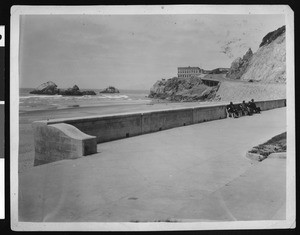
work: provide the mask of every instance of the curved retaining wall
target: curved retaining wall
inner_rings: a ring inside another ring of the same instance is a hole
[[[66,159],[73,159],[92,154],[97,152],[97,144],[96,137],[85,134],[75,127],[66,123],[48,124],[44,122],[36,122],[33,126],[34,130],[35,150],[35,154],[34,165],[39,165],[47,163],[61,160]]]
[[[113,115],[105,115],[80,118],[57,119],[46,121],[39,121],[33,123],[35,139],[35,165],[37,165],[53,161],[64,159],[74,158],[74,153],[63,151],[64,148],[73,149],[76,153],[76,158],[90,154],[95,153],[97,148],[97,143],[105,142],[134,136],[192,124],[227,118],[226,105],[212,105],[210,106],[172,109],[168,110],[147,111],[147,112],[121,114]],[[68,135],[64,137],[64,142],[61,142],[61,138],[55,137],[62,135],[58,125],[54,130],[53,125],[60,123],[69,124],[82,133],[82,138],[77,142],[75,147],[69,147],[76,142],[65,140],[66,139],[73,139],[72,132],[68,132]],[[280,100],[260,101],[255,102],[260,107],[262,111],[275,108],[284,107],[286,103],[285,99]],[[49,138],[49,132],[51,132],[51,140],[52,146],[45,144]],[[62,156],[58,157],[54,152],[61,151]],[[83,146],[79,151],[77,147],[82,145]],[[57,141],[57,149],[55,143]],[[50,153],[53,152],[53,157]]]

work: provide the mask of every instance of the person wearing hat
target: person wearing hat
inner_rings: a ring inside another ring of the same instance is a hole
[[[253,113],[260,113],[261,111],[260,107],[257,107],[254,101],[254,99],[251,99],[251,101],[249,101],[248,106]]]
[[[252,112],[251,114],[250,110],[248,106],[245,102],[245,100],[243,100],[241,106],[240,104],[242,111],[243,115],[252,115]]]
[[[227,111],[229,115],[229,117],[237,117],[239,116],[237,111],[235,107],[231,101],[230,104],[226,106]]]

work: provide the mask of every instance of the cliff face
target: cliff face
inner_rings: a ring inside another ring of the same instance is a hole
[[[238,58],[234,61],[233,61],[230,69],[227,75],[228,78],[233,79],[240,79],[246,81],[259,81],[263,83],[285,83],[286,79],[286,56],[285,33],[285,26],[280,28],[267,34],[263,39],[257,52],[253,54],[250,48],[243,58],[244,59]]]
[[[57,87],[57,86],[54,82],[50,81],[47,82],[40,85],[34,90],[29,93],[33,94],[37,94],[52,95],[58,94],[59,90]]]
[[[241,80],[250,81],[248,80],[259,81],[262,83],[286,83],[286,47],[285,34],[283,33],[275,39],[269,44],[265,44],[261,47],[258,50],[253,56],[249,63],[248,67],[244,74],[241,76]]]
[[[227,74],[227,77],[231,79],[240,79],[241,77],[245,72],[253,55],[251,48],[249,48],[249,49],[243,57],[243,58],[238,57],[238,58],[233,61],[229,70]]]
[[[211,87],[204,85],[201,79],[196,77],[186,78],[182,78],[174,77],[167,80],[163,79],[156,82],[150,90],[149,98],[164,99],[171,101],[193,101],[206,100],[210,100],[214,98],[218,87]]]

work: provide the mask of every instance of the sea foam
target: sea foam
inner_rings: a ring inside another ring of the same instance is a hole
[[[35,95],[31,96],[20,96],[20,99],[24,99],[35,98],[60,98],[63,96],[61,95]]]

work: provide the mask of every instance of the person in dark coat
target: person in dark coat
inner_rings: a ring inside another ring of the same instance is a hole
[[[261,111],[260,107],[257,107],[254,101],[254,99],[251,99],[251,101],[249,101],[248,106],[251,111],[251,112],[256,113],[260,113]]]
[[[249,108],[247,104],[246,105],[245,101],[242,101],[242,104],[240,105],[242,110],[242,114],[245,115],[250,115],[253,113],[251,113]]]
[[[243,115],[243,111],[241,105],[242,104],[237,104],[235,105],[234,105],[236,112],[238,116],[239,117]]]
[[[238,113],[235,107],[231,101],[230,104],[226,106],[227,112],[228,110],[229,117],[238,117]]]

